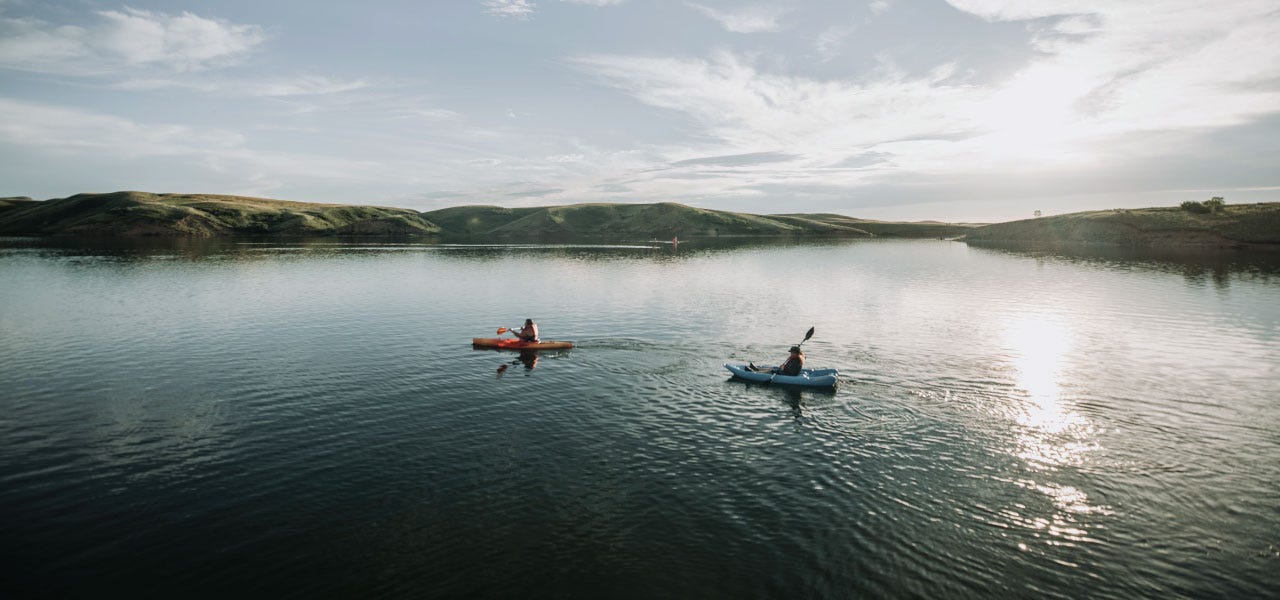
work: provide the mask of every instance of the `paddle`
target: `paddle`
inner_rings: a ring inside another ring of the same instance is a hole
[[[811,327],[807,332],[803,340],[797,346],[801,345],[808,340],[813,336],[815,332],[815,328]]]
[[[811,327],[805,335],[803,340],[795,346],[799,347],[805,342],[809,340],[813,336],[815,332],[815,327]],[[776,371],[770,375],[769,383],[771,383],[778,373]],[[778,369],[781,369],[782,365],[779,365]]]
[[[499,335],[510,331],[514,333],[514,329],[515,330],[520,328],[516,328],[498,327],[496,333]]]

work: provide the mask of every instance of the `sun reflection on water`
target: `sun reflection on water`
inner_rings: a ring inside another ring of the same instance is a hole
[[[1089,423],[1063,400],[1060,384],[1064,359],[1072,345],[1068,330],[1061,322],[1045,318],[1023,317],[1010,323],[1005,330],[1005,344],[1011,352],[1017,387],[1026,393],[1024,401],[1010,407],[1016,421],[1021,427],[1019,455],[1030,462],[1048,467],[1077,464],[1087,445],[1083,443],[1084,434],[1088,434]]]
[[[1017,426],[1014,453],[1034,471],[1053,472],[1063,467],[1084,465],[1088,452],[1096,449],[1095,428],[1064,396],[1062,389],[1066,359],[1072,350],[1071,330],[1058,319],[1036,316],[1023,316],[1009,322],[1004,331],[1004,343],[1010,354],[1016,387],[1024,393],[1010,396],[1007,410]],[[1022,517],[1015,520],[1060,540],[1079,541],[1086,538],[1086,531],[1076,518],[1088,514],[1111,514],[1107,507],[1091,505],[1086,492],[1073,486],[1046,482],[1023,481],[1020,486],[1044,494],[1052,501],[1055,513],[1047,517]]]

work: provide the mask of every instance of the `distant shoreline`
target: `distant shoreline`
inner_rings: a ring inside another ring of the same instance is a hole
[[[895,222],[861,219],[835,214],[789,214],[761,215],[697,208],[675,203],[637,204],[594,203],[526,208],[490,206],[461,206],[425,212],[390,207],[310,203],[225,195],[167,194],[127,191],[37,201],[26,197],[0,198],[0,235],[77,237],[174,238],[254,237],[271,238],[334,236],[378,238],[427,237],[435,239],[496,242],[642,239],[669,243],[673,237],[685,241],[709,238],[899,238],[960,240],[977,245],[1031,244],[1280,249],[1280,202],[1221,206],[1204,213],[1173,207],[1092,211],[984,225],[935,222]]]
[[[428,236],[458,239],[529,240],[633,237],[643,239],[782,236],[869,237],[953,237],[962,234],[972,226],[931,222],[899,223],[860,219],[834,214],[799,214],[759,215],[702,209],[674,203],[638,204],[612,204],[598,203],[527,208],[507,208],[495,206],[462,206],[420,213],[409,209],[358,205],[318,204],[236,196],[189,194],[158,194],[128,191],[102,194],[80,194],[66,198],[38,201],[27,198],[0,198],[0,235],[153,237],[298,236]]]
[[[1092,211],[1044,217],[976,227],[964,236],[964,241],[975,244],[1051,244],[1168,247],[1190,247],[1236,249],[1250,248],[1269,249],[1280,247],[1280,202],[1236,205],[1226,205],[1215,211],[1203,213],[1193,212],[1180,207],[1165,207]]]

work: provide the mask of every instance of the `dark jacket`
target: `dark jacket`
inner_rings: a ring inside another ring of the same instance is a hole
[[[802,353],[793,357],[789,356],[787,360],[778,368],[777,374],[792,376],[799,375],[804,363],[804,356]]]

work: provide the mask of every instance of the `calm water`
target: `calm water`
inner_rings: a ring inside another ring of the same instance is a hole
[[[888,241],[716,248],[682,245],[473,247],[411,244],[197,242],[94,249],[9,239],[0,253],[0,595],[103,595],[463,596],[811,598],[884,597],[1275,598],[1280,574],[1280,256],[1230,254],[1207,258],[1014,252],[939,241]],[[835,394],[729,381],[724,361],[778,361],[811,325],[818,333],[805,345],[810,365],[841,369]],[[546,338],[574,340],[577,349],[531,356],[471,349],[469,339],[535,318]]]

